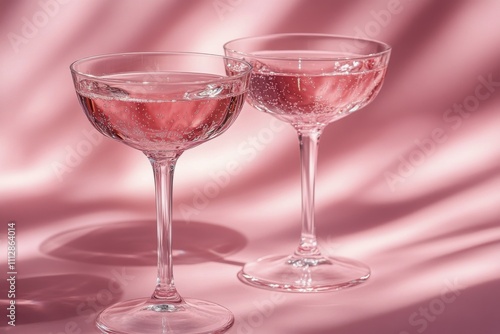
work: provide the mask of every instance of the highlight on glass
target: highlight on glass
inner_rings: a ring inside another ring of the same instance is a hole
[[[208,301],[181,297],[174,284],[172,253],[172,193],[173,175],[177,160],[184,151],[206,142],[220,135],[231,126],[243,106],[252,67],[246,61],[223,56],[193,53],[158,52],[154,53],[130,53],[95,56],[75,61],[70,67],[76,93],[85,114],[93,126],[103,135],[143,152],[149,160],[153,168],[156,200],[158,266],[156,284],[150,297],[120,302],[105,309],[97,316],[96,325],[104,333],[221,333],[230,328],[234,320],[232,313],[224,307]]]
[[[281,291],[298,292],[315,292],[336,290],[357,285],[367,280],[371,273],[369,266],[356,260],[322,254],[316,238],[314,216],[315,182],[318,147],[321,135],[327,125],[351,114],[373,101],[382,87],[392,49],[387,44],[372,40],[321,34],[278,34],[243,38],[228,42],[224,45],[225,55],[247,60],[253,67],[247,100],[253,107],[293,126],[297,132],[300,146],[302,201],[302,230],[298,247],[288,255],[270,255],[245,265],[238,275],[241,280],[253,286]]]

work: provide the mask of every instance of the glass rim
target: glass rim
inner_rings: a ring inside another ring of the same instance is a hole
[[[246,56],[259,59],[294,61],[333,61],[337,60],[341,61],[350,60],[358,60],[379,57],[391,53],[392,47],[388,44],[378,40],[367,38],[362,38],[346,35],[314,33],[277,33],[279,34],[258,35],[238,38],[226,42],[223,46],[224,50],[229,51],[242,56]],[[321,57],[293,56],[288,57],[278,56],[264,56],[252,54],[251,52],[247,52],[239,51],[229,47],[229,45],[236,42],[262,39],[269,38],[294,37],[292,36],[301,37],[314,37],[333,38],[348,41],[356,41],[367,42],[380,45],[384,48],[384,50],[364,55],[342,56]]]
[[[196,56],[217,59],[215,58],[226,59],[245,64],[246,68],[237,74],[220,78],[213,79],[189,81],[181,82],[177,81],[173,83],[165,82],[155,82],[155,84],[172,85],[197,84],[230,81],[240,79],[252,73],[251,72],[253,67],[248,61],[231,56],[207,53],[195,52],[167,51],[150,51],[145,52],[137,52],[109,53],[99,54],[91,56],[83,57],[72,62],[69,67],[71,72],[79,76],[91,79],[109,82],[132,84],[144,84],[144,82],[105,77],[84,72],[76,69],[76,66],[82,63],[101,59],[112,58],[117,58],[127,56],[139,56],[143,55],[148,56],[160,55],[183,56]],[[197,71],[192,73],[208,74],[209,71],[204,72],[200,71]]]

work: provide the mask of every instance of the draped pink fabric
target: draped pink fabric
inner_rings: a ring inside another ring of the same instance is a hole
[[[298,140],[292,128],[246,105],[237,121],[223,136],[184,153],[177,165],[174,189],[174,268],[177,287],[182,295],[214,301],[232,310],[236,320],[229,333],[290,334],[415,334],[500,334],[500,47],[500,2],[493,0],[470,1],[390,0],[326,1],[287,0],[119,1],[24,0],[0,2],[0,278],[0,333],[98,333],[92,322],[97,312],[116,301],[151,295],[155,282],[155,238],[153,177],[148,160],[139,152],[99,135],[91,126],[77,102],[68,65],[78,58],[104,53],[142,51],[192,51],[222,54],[224,42],[238,37],[285,32],[312,32],[360,36],[383,40],[394,47],[386,80],[377,100],[360,111],[329,126],[321,138],[316,189],[316,217],[318,237],[325,253],[357,258],[370,265],[373,277],[358,287],[331,293],[309,294],[284,294],[247,287],[235,277],[242,264],[265,255],[291,252],[297,244],[300,231],[300,181]],[[15,327],[9,325],[7,247],[9,222],[15,222],[16,245]]]

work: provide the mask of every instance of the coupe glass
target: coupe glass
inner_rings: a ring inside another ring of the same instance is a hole
[[[233,315],[226,308],[207,301],[181,298],[175,287],[173,277],[172,250],[172,189],[174,168],[177,160],[183,152],[218,136],[230,126],[238,115],[244,102],[252,66],[243,60],[214,55],[190,53],[128,53],[97,56],[76,61],[70,67],[78,99],[86,115],[95,128],[104,135],[143,152],[152,164],[155,184],[158,249],[158,270],[155,290],[151,297],[126,301],[110,306],[98,315],[96,322],[98,328],[106,333],[220,333],[228,329],[233,323]]]
[[[322,132],[327,125],[344,117],[365,106],[375,98],[382,86],[388,63],[391,49],[388,45],[376,41],[331,35],[311,34],[279,34],[265,36],[244,38],[231,41],[223,45],[226,55],[246,60],[251,63],[253,67],[247,100],[256,109],[270,114],[280,120],[290,124],[296,129],[300,145],[302,200],[302,230],[298,247],[291,255],[272,255],[246,264],[238,275],[240,279],[249,284],[258,287],[291,292],[314,292],[334,290],[357,285],[367,280],[370,275],[370,268],[361,262],[344,258],[327,256],[321,253],[315,233],[314,218],[314,192],[318,145]]]

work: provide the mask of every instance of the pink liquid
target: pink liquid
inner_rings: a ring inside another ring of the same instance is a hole
[[[182,151],[211,139],[225,131],[237,116],[244,102],[244,92],[228,85],[213,83],[207,86],[206,81],[213,81],[220,77],[182,73],[174,74],[170,73],[161,75],[130,74],[126,76],[136,82],[140,75],[146,84],[127,84],[119,86],[113,83],[105,84],[83,79],[78,85],[77,93],[86,115],[95,127],[103,134],[142,151]]]
[[[259,110],[273,114],[277,118],[295,125],[304,124],[326,124],[343,117],[363,107],[373,100],[381,88],[386,70],[385,66],[378,65],[373,59],[359,61],[313,61],[300,63],[296,59],[289,62],[281,60],[266,60],[254,63],[254,71],[250,83],[249,102]],[[303,58],[327,56],[311,53]],[[276,56],[276,52],[271,55]]]

